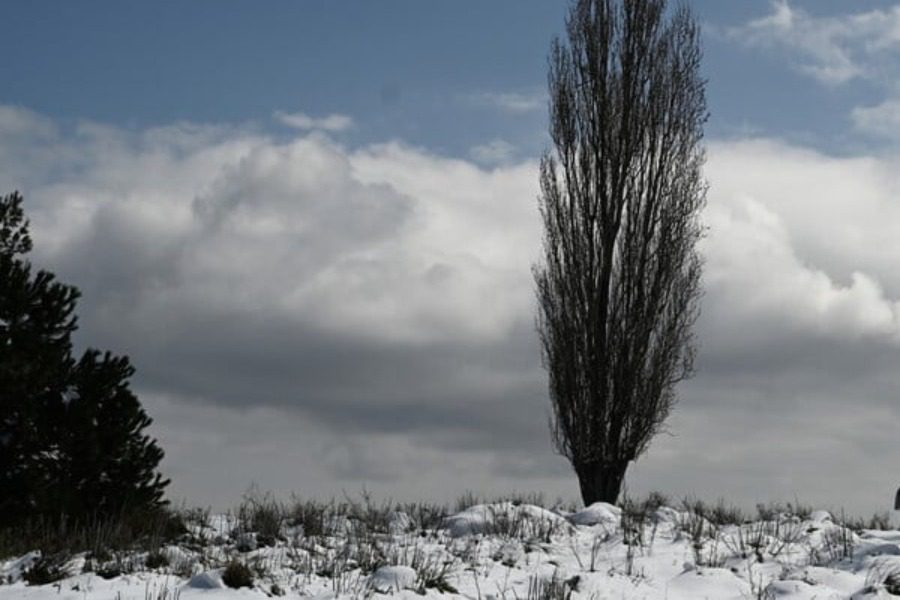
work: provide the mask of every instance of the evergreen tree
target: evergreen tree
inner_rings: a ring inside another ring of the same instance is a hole
[[[111,516],[138,507],[159,505],[167,482],[155,469],[164,455],[154,440],[142,432],[152,423],[129,388],[128,380],[135,371],[128,359],[91,349],[84,353],[72,373],[59,415],[62,419],[59,440],[61,455],[58,477],[63,493],[60,497],[62,511],[87,515]]]
[[[128,387],[128,380],[134,371],[127,359],[89,349],[78,362],[73,357],[71,337],[77,326],[74,310],[80,292],[74,287],[57,282],[52,274],[43,270],[34,274],[24,256],[32,247],[20,193],[0,197],[0,491],[0,526],[11,525],[31,516],[66,516],[78,519],[108,516],[124,509],[137,510],[160,505],[167,480],[162,480],[156,470],[163,453],[154,440],[142,433],[151,422]]]
[[[20,257],[31,250],[31,242],[21,206],[22,198],[17,192],[0,198],[0,490],[0,523],[10,523],[41,510],[53,495],[53,484],[50,465],[58,458],[58,448],[49,424],[53,420],[50,415],[53,400],[61,396],[64,383],[72,367],[70,336],[77,326],[73,312],[79,293],[75,288],[55,281],[53,275],[44,271],[32,275],[30,265]]]

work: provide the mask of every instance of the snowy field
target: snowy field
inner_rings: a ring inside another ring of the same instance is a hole
[[[477,504],[450,516],[426,509],[367,511],[318,510],[296,515],[211,516],[198,511],[177,544],[163,544],[155,551],[72,555],[53,567],[37,551],[0,563],[0,599],[64,600],[160,600],[205,598],[296,597],[329,598],[465,598],[470,600],[665,599],[843,599],[888,598],[900,593],[900,531],[849,527],[825,511],[764,512],[740,523],[735,514],[703,507],[632,506],[626,510],[600,502],[575,513],[523,503]],[[37,584],[39,569],[60,571],[58,581]]]

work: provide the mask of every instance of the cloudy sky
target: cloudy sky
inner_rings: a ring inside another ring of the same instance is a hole
[[[232,507],[251,483],[279,493],[326,497],[368,489],[381,497],[451,501],[467,488],[486,495],[519,490],[576,498],[577,481],[548,441],[546,378],[539,361],[530,266],[539,254],[536,163],[546,146],[546,57],[551,37],[562,32],[565,5],[547,1],[359,2],[308,2],[6,3],[0,9],[0,191],[23,191],[36,243],[32,261],[82,289],[78,342],[130,355],[138,370],[133,381],[167,455],[161,468],[172,480],[171,497],[220,508]],[[890,1],[690,1],[703,25],[709,106],[704,296],[697,377],[680,388],[680,403],[664,434],[628,473],[628,490],[729,499],[747,507],[764,500],[799,500],[862,513],[887,509],[900,479],[900,34],[900,5]]]

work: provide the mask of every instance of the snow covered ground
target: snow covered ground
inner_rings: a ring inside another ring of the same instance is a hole
[[[175,545],[166,545],[153,554],[129,553],[98,557],[80,554],[66,558],[63,579],[43,585],[29,585],[22,575],[41,562],[37,552],[0,562],[0,599],[57,600],[154,600],[269,597],[358,598],[402,597],[465,598],[472,600],[735,599],[842,599],[889,598],[900,593],[900,531],[850,530],[825,511],[815,511],[799,517],[780,512],[752,522],[732,523],[709,511],[663,507],[625,510],[601,502],[574,513],[524,504],[500,503],[475,505],[459,513],[432,519],[395,510],[369,521],[335,512],[316,528],[284,520],[275,540],[241,526],[237,518],[224,516],[203,518]],[[225,584],[241,566],[249,568],[250,587],[232,589]]]

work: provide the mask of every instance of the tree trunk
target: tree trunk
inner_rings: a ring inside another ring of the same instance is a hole
[[[618,498],[628,464],[627,459],[617,461],[604,461],[590,462],[573,465],[579,480],[580,489],[584,506],[600,501],[615,504]]]

